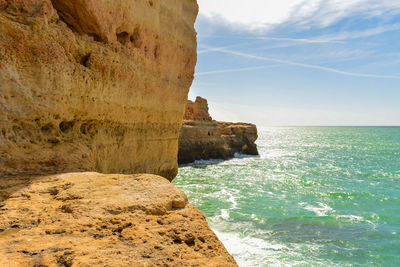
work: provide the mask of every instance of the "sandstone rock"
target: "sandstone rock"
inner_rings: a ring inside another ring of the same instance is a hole
[[[0,176],[23,174],[41,174],[71,171],[97,171],[105,173],[152,173],[161,175],[171,180],[177,174],[177,146],[188,90],[192,82],[196,57],[196,36],[194,25],[198,7],[195,0],[154,0],[144,1],[122,0],[0,0]]]
[[[258,137],[257,129],[254,124],[246,123],[236,123],[222,122],[218,122],[218,125],[221,130],[221,134],[224,141],[228,146],[234,153],[239,152],[250,155],[258,155],[258,151],[255,142]]]
[[[106,175],[95,173],[71,173],[38,177],[4,178],[0,180],[0,266],[236,266],[235,262],[208,226],[204,216],[188,202],[186,195],[165,179],[154,175]]]
[[[233,157],[236,152],[252,155],[258,155],[258,151],[255,142],[258,136],[255,124],[241,123],[217,122],[212,120],[209,114],[207,100],[197,97],[195,102],[189,101],[187,105],[184,120],[179,139],[179,147],[178,160],[180,164],[190,163],[202,159],[228,159]]]
[[[212,121],[212,119],[210,115],[209,114],[208,108],[208,104],[207,100],[198,96],[197,96],[195,101],[194,102],[189,100],[187,101],[186,108],[184,116],[184,120],[201,121]]]

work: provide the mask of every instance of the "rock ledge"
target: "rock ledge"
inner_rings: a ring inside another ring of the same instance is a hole
[[[204,216],[188,202],[186,195],[165,179],[154,175],[107,175],[95,173],[70,173],[65,174],[26,178],[0,178],[0,266],[236,266],[235,262],[208,226]]]

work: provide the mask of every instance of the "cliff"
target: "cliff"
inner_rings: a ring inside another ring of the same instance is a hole
[[[95,173],[71,173],[67,174],[28,178],[8,178],[0,179],[0,266],[156,266],[238,266],[208,226],[204,216],[189,203],[185,194],[162,177],[151,175],[107,175]]]
[[[188,100],[184,120],[179,139],[179,149],[178,160],[180,164],[190,163],[200,159],[228,159],[233,157],[235,153],[239,152],[245,154],[254,155],[258,155],[257,147],[255,143],[257,137],[257,129],[254,124],[221,122],[214,121],[209,114],[207,100],[200,97],[197,97],[195,102]]]
[[[177,172],[178,138],[184,113],[188,90],[192,82],[196,58],[196,34],[193,26],[199,8],[195,0],[6,0],[0,0],[0,266],[236,266],[235,262],[208,226],[204,216],[187,201],[187,196],[158,174],[172,180]],[[104,173],[129,173],[132,175],[88,173],[68,173],[74,171],[96,171]],[[67,174],[49,175],[63,172]]]
[[[198,7],[195,0],[176,1],[172,0],[130,1],[124,0],[0,0],[0,176],[23,174],[41,174],[77,171],[97,171],[105,173],[151,173],[161,175],[171,180],[177,173],[178,138],[189,88],[192,82],[196,58],[196,36],[194,25]]]

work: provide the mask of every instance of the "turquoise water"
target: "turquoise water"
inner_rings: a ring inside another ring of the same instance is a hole
[[[271,128],[259,129],[259,157],[241,157],[226,161],[204,161],[180,168],[179,175],[173,182],[187,194],[191,202],[205,214],[210,225],[240,266],[400,266],[400,128],[392,127],[294,127],[290,128]]]

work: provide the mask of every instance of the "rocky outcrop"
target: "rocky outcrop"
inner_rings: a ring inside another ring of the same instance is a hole
[[[188,100],[186,105],[186,109],[184,115],[184,120],[186,121],[190,120],[191,121],[212,121],[212,119],[210,115],[209,116],[208,104],[207,100],[203,98],[197,96],[196,101],[192,101]]]
[[[204,216],[189,203],[185,194],[165,179],[154,175],[106,175],[95,173],[72,173],[68,174],[26,178],[5,178],[0,180],[0,266],[154,266],[238,266],[208,226]]]
[[[245,154],[254,155],[258,155],[257,147],[255,143],[257,137],[257,129],[254,124],[242,123],[219,122],[212,120],[209,114],[207,100],[197,97],[195,102],[188,100],[185,116],[179,139],[179,149],[178,160],[180,164],[190,163],[202,159],[228,159],[233,157],[235,153],[239,152]]]
[[[0,0],[0,176],[23,174],[53,173],[76,171],[97,171],[105,173],[151,173],[161,175],[171,180],[177,173],[178,138],[188,91],[192,81],[196,59],[196,36],[194,25],[198,7],[195,0],[176,1],[172,0],[130,1],[124,0]]]

